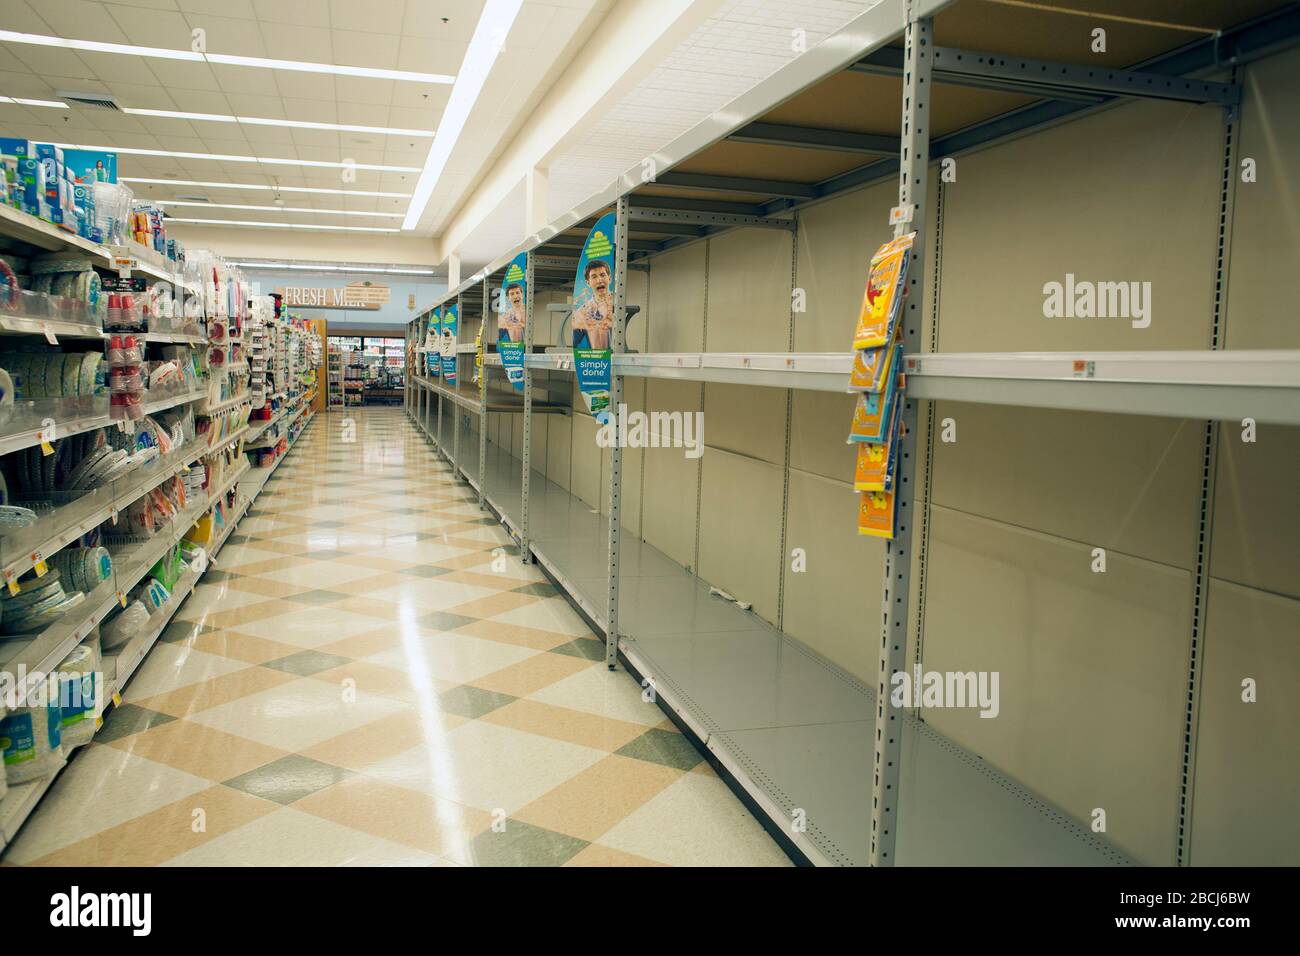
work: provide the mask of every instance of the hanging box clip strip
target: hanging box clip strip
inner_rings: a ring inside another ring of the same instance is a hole
[[[855,357],[848,390],[858,395],[848,441],[858,444],[854,482],[855,491],[860,492],[858,526],[859,534],[890,539],[894,538],[896,513],[894,477],[897,466],[902,399],[905,382],[902,370],[902,345],[898,319],[906,289],[907,267],[916,233],[909,233],[884,244],[872,258],[863,302],[854,335]]]

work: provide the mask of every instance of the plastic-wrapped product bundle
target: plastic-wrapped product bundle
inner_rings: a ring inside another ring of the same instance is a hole
[[[102,679],[102,662],[98,646],[94,643],[82,643],[59,666],[59,691],[60,731],[64,753],[69,753],[71,749],[90,742],[96,729],[95,725],[100,709],[99,695],[105,690],[96,683]]]
[[[38,779],[57,772],[64,763],[61,734],[61,716],[57,699],[28,707],[20,707],[8,713],[0,723],[0,743],[3,747],[5,774],[8,784],[13,785]]]

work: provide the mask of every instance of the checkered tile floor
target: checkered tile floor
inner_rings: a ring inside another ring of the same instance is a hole
[[[138,672],[93,742],[74,758],[22,831],[4,860],[11,865],[788,865],[769,836],[629,676],[603,667],[603,646],[538,571],[517,561],[506,534],[453,479],[399,409],[358,409],[354,442],[344,443],[341,411],[322,417],[295,447]]]

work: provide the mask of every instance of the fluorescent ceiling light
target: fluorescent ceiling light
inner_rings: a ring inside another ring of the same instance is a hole
[[[362,216],[393,218],[403,218],[402,213],[356,211],[339,209],[316,209],[308,207],[294,207],[267,205],[224,204],[194,201],[150,200],[159,206],[166,207],[175,206],[262,211]]]
[[[384,135],[423,137],[434,137],[434,131],[427,130],[288,120],[272,118],[236,116],[178,111],[130,108],[123,107],[122,112],[133,115],[228,123],[348,132],[374,133]],[[65,105],[51,103],[48,105]]]
[[[285,192],[400,198],[409,198],[409,193],[313,187],[274,186],[258,184],[200,181],[129,177],[119,177],[119,182],[166,185]]]
[[[419,168],[376,164],[351,163],[282,158],[187,152],[124,147],[58,143],[59,148],[111,152],[125,154],[203,160],[328,168],[389,172],[420,172]]]
[[[309,263],[254,262],[242,261],[235,261],[228,264],[241,268],[256,269],[270,269],[280,271],[320,271],[350,273],[368,273],[435,276],[435,270],[431,268],[405,268],[397,267],[332,265]]]
[[[65,109],[69,108],[67,104],[61,101],[53,101],[34,99],[0,96],[0,103],[10,103],[38,107],[61,108]]]
[[[378,227],[341,226],[298,223],[289,223],[177,217],[168,216],[165,221],[206,225],[222,225],[290,229],[345,231],[391,233],[400,232],[398,228]]]
[[[56,47],[93,52],[99,52],[202,62],[204,58],[203,54],[187,50],[177,50],[83,40],[70,39],[4,30],[0,30],[0,41]]]
[[[403,229],[415,229],[486,81],[490,70],[520,10],[522,0],[486,0],[485,4],[454,85],[403,223]]]
[[[55,37],[4,30],[0,30],[0,41],[58,47],[66,49],[212,63],[259,68],[439,84],[452,84],[456,78],[450,75],[335,65],[309,62],[198,52]]]

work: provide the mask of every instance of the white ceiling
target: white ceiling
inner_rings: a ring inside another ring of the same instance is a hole
[[[193,29],[205,30],[207,52],[456,75],[484,6],[477,0],[0,0],[0,28],[16,32],[183,50],[190,49]],[[125,107],[435,131],[452,86],[73,50],[0,41],[0,96],[54,100],[56,91],[111,94]],[[84,145],[422,168],[432,140],[422,137],[140,116],[87,108],[58,109],[0,103],[0,135]],[[601,0],[525,0],[521,12],[415,234],[431,235],[472,185],[482,159],[501,149],[537,90],[539,75],[563,66],[555,61],[578,31],[604,11]],[[341,169],[121,154],[120,177],[411,193],[420,173],[355,170],[355,183],[344,183]],[[364,214],[406,211],[406,198],[285,192],[285,206],[350,211],[353,215],[176,207],[170,212],[183,217],[397,228],[401,221]],[[223,204],[272,205],[273,194],[263,190],[134,184],[137,196],[165,200],[198,195]],[[203,226],[185,233],[199,243]]]

